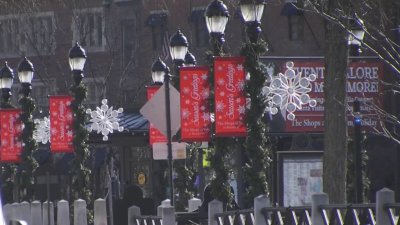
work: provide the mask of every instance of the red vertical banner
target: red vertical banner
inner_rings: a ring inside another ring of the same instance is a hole
[[[245,73],[243,64],[245,59],[242,57],[216,57],[214,63],[215,100],[215,122],[216,136],[246,136],[247,133],[246,128],[245,114],[246,110],[245,82]]]
[[[21,109],[2,109],[0,112],[0,118],[1,130],[0,134],[1,146],[0,156],[1,162],[14,163],[21,163],[22,144],[21,139],[22,129],[22,122],[20,119]]]
[[[181,91],[180,94],[181,116],[181,140],[189,142],[192,141],[210,141],[211,122],[210,118],[209,99],[210,91],[208,71],[208,67],[180,67],[180,87]]]
[[[72,96],[50,96],[49,102],[50,114],[50,129],[51,151],[55,153],[68,153],[73,152],[73,113],[71,108]]]
[[[149,128],[149,141],[150,145],[153,145],[153,143],[167,142],[167,140],[166,136],[161,133],[154,125],[150,123]],[[161,87],[159,86],[147,86],[147,100],[150,100],[158,90]]]

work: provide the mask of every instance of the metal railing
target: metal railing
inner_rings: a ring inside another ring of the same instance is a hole
[[[400,203],[388,203],[383,205],[384,209],[388,214],[390,219],[390,221],[391,225],[400,225],[400,220],[398,214],[400,210]],[[397,211],[397,217],[396,215],[395,211],[396,213]]]
[[[203,214],[205,215],[200,214],[197,212],[177,212],[176,214],[175,212],[177,225],[197,225],[204,221],[207,221],[207,215]]]
[[[322,214],[323,220],[325,225],[363,225],[367,224],[374,225],[376,224],[375,217],[375,204],[331,204],[327,205],[321,205],[319,208]]]
[[[162,224],[161,220],[163,219],[159,216],[137,216],[133,218],[134,225],[160,225]]]
[[[270,225],[311,225],[311,207],[309,206],[301,206],[297,207],[266,207],[261,209],[261,211],[264,216],[266,222]]]
[[[215,214],[216,220],[217,218],[218,225],[254,225],[254,218],[253,209],[245,209],[246,210],[225,211],[227,212],[219,213]]]

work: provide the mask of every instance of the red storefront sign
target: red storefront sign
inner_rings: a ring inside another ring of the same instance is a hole
[[[180,87],[181,91],[180,95],[181,115],[181,140],[190,142],[193,141],[210,141],[210,131],[211,125],[209,103],[210,88],[209,85],[208,67],[182,67],[180,70]]]
[[[0,112],[0,121],[1,127],[0,138],[1,142],[0,151],[0,156],[1,162],[12,163],[18,163],[21,161],[22,145],[21,139],[22,129],[22,122],[20,119],[21,109],[2,109]]]
[[[153,145],[153,143],[167,142],[167,140],[166,136],[161,133],[152,123],[150,123],[149,128],[149,141],[150,145]],[[150,100],[158,90],[161,87],[159,86],[148,86],[146,87],[147,91],[147,100]]]
[[[215,103],[215,120],[216,136],[243,136],[247,135],[245,117],[246,108],[245,85],[245,71],[243,65],[244,61],[244,57],[216,57],[214,63]]]
[[[353,119],[352,112],[353,102],[357,99],[361,104],[362,126],[366,129],[380,129],[379,120],[374,115],[375,113],[371,106],[371,103],[379,105],[380,97],[383,91],[380,82],[383,78],[384,74],[384,63],[374,60],[361,60],[349,63],[347,77],[347,82],[346,87],[347,93],[348,119],[348,125],[353,127]],[[285,132],[322,132],[324,129],[324,91],[323,93],[325,71],[323,60],[289,60],[294,62],[294,69],[297,73],[301,71],[303,75],[316,74],[318,78],[312,82],[312,90],[309,94],[311,98],[315,99],[317,103],[316,107],[312,108],[307,105],[302,106],[302,109],[295,112],[296,117],[293,121],[285,120]],[[281,72],[285,70],[286,60],[280,64]],[[282,117],[287,118],[284,114]]]
[[[49,100],[50,116],[50,133],[51,147],[51,151],[55,153],[68,153],[73,152],[74,148],[73,147],[73,115],[71,107],[72,100],[72,96],[50,96]]]

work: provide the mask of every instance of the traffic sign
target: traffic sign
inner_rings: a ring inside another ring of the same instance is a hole
[[[163,134],[167,136],[166,119],[166,115],[165,92],[165,85],[162,85],[159,89],[149,101],[140,109],[140,113],[146,118]],[[170,93],[171,129],[171,134],[173,135],[177,133],[180,127],[180,95],[178,91],[171,85],[169,87]]]

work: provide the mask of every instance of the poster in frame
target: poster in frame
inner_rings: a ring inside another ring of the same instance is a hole
[[[287,207],[290,206],[302,206],[311,205],[311,195],[314,193],[318,193],[322,192],[323,151],[283,151],[277,153],[278,165],[278,201],[279,205]]]

